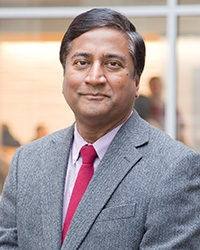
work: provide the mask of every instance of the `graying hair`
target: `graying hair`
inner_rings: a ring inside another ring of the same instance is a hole
[[[134,77],[135,79],[142,74],[144,68],[145,62],[145,44],[143,39],[141,35],[137,33],[134,25],[123,15],[113,10],[106,8],[95,8],[79,15],[73,20],[65,34],[62,41],[60,49],[60,61],[65,72],[66,60],[67,56],[71,48],[73,40],[78,37],[84,33],[96,28],[101,27],[108,27],[119,30],[126,34],[129,40],[129,50],[133,60],[135,72],[134,70]]]

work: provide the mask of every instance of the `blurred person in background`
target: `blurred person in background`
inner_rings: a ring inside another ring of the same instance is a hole
[[[163,99],[163,87],[162,82],[160,77],[156,76],[155,76],[151,78],[150,78],[149,82],[150,96],[148,96],[140,95],[138,99],[136,100],[135,104],[135,108],[142,118],[149,122],[152,125],[162,130],[165,130],[165,103]],[[176,115],[177,113],[177,140],[182,141],[180,142],[186,143],[184,137],[184,123],[179,111],[177,110]]]
[[[14,154],[14,153],[16,150],[21,144],[14,136],[12,133],[10,128],[8,124],[4,123],[1,127],[1,131],[0,142],[1,142],[0,149],[0,194],[2,191],[2,189],[5,179],[7,176],[9,169],[9,165]]]
[[[48,133],[46,126],[45,126],[41,124],[36,127],[36,131],[35,136],[32,140],[36,140],[43,137],[47,135]]]
[[[15,138],[14,137],[11,132],[9,126],[7,124],[3,124],[2,127],[2,145],[4,146],[15,147],[19,147],[21,145],[19,141]]]
[[[162,92],[163,88],[160,77],[152,77],[149,81],[149,85],[150,91],[151,93],[149,98],[150,102],[150,119],[155,121],[157,122],[160,129],[164,130],[165,124],[165,104],[162,97]]]

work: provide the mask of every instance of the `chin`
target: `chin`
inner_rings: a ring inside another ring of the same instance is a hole
[[[107,114],[104,112],[99,112],[96,110],[95,109],[92,113],[91,109],[89,112],[82,112],[81,115],[83,117],[86,119],[95,120],[100,120],[105,119],[106,116],[107,118]]]

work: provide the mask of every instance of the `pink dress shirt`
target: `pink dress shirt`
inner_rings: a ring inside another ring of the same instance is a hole
[[[79,133],[75,123],[74,136],[74,140],[71,149],[68,164],[65,185],[63,204],[63,225],[64,223],[65,217],[69,203],[72,192],[75,182],[78,173],[82,163],[82,159],[80,154],[80,150],[85,144],[89,144],[82,137]],[[120,128],[126,122],[124,122],[118,126],[111,131],[109,132],[99,139],[92,144],[96,151],[98,156],[95,160],[94,165],[94,172],[95,172],[108,147]]]

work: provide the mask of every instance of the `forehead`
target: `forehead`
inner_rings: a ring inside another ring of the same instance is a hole
[[[94,54],[101,53],[122,53],[127,56],[130,55],[129,50],[129,39],[125,32],[112,28],[104,27],[99,27],[101,28],[96,28],[86,32],[81,35],[72,41],[72,45],[69,54],[75,53],[78,52],[89,52]]]

